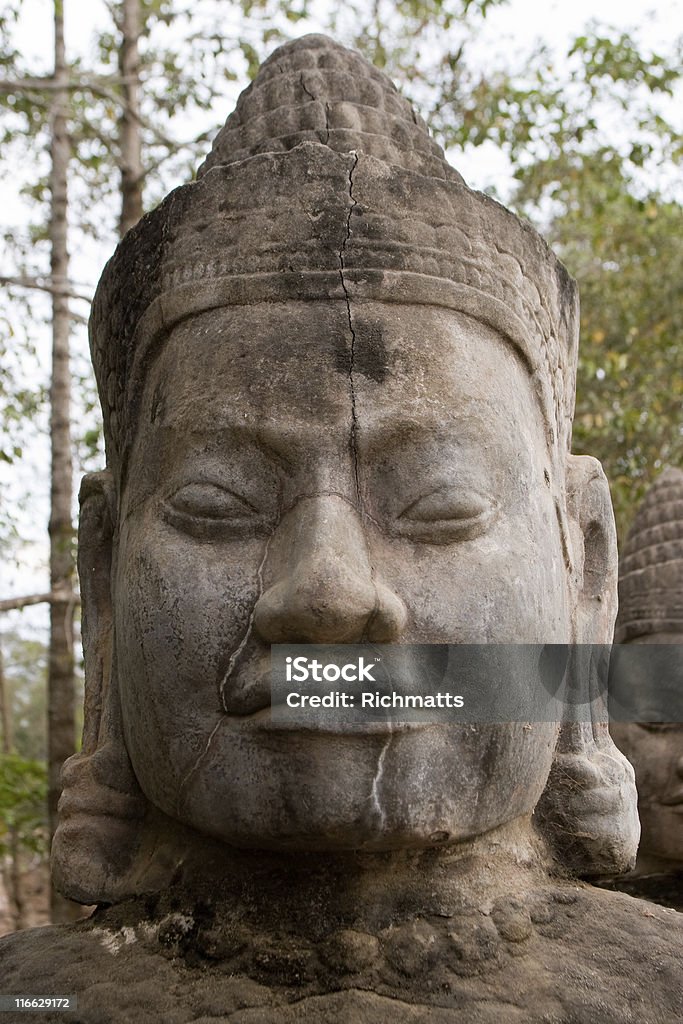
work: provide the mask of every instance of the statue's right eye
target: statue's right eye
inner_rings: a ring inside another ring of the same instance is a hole
[[[181,487],[164,502],[164,517],[174,526],[196,536],[213,536],[222,532],[242,532],[254,529],[261,518],[260,512],[245,498],[222,486],[211,483],[191,483]]]

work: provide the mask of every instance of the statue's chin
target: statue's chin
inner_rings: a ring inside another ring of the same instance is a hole
[[[337,830],[316,831],[310,827],[304,831],[290,830],[277,835],[256,830],[239,832],[222,829],[219,833],[214,827],[209,834],[235,848],[246,850],[259,850],[289,852],[329,853],[360,850],[374,853],[435,848],[458,844],[474,836],[436,828],[428,834],[409,828],[386,831],[378,828],[346,827],[340,826]]]
[[[515,807],[510,814],[472,814],[472,808],[452,806],[447,799],[439,800],[426,794],[433,813],[425,814],[426,806],[407,808],[403,802],[387,799],[383,805],[373,806],[366,797],[355,806],[348,801],[336,806],[332,799],[317,802],[286,800],[271,813],[265,805],[262,813],[247,821],[238,808],[231,808],[220,815],[215,804],[211,811],[189,800],[180,821],[195,831],[236,848],[287,851],[327,852],[359,850],[378,852],[445,847],[470,840],[529,812]]]
[[[134,751],[133,764],[139,784],[150,802],[170,818],[201,834],[240,848],[319,851],[412,849],[454,844],[488,832],[516,818],[531,815],[546,782],[552,756],[553,722],[526,731],[519,725],[470,728],[437,727],[391,737],[358,735],[278,734],[241,735],[219,731],[202,763],[188,756],[182,763],[170,761],[161,767],[141,749]]]

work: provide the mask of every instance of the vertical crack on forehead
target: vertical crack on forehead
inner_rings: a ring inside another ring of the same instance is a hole
[[[353,174],[358,162],[358,154],[353,152],[354,161],[348,175],[350,204],[347,217],[345,234],[339,251],[340,277],[346,304],[348,321],[351,343],[350,347],[349,380],[351,403],[351,423],[350,448],[353,460],[355,487],[359,510],[361,506],[361,497],[358,462],[357,439],[358,425],[356,405],[356,396],[354,372],[355,368],[355,356],[356,336],[353,324],[350,296],[347,287],[345,277],[345,257],[347,245],[351,235],[351,217],[357,202],[353,194]]]

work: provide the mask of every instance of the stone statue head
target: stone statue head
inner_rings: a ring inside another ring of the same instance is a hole
[[[629,865],[635,847],[632,773],[602,726],[545,723],[409,729],[385,735],[279,730],[268,719],[269,648],[272,643],[602,643],[610,640],[615,607],[616,547],[608,485],[596,460],[570,455],[578,328],[577,286],[535,230],[491,199],[468,188],[393,84],[358,55],[320,36],[307,36],[275,51],[240,98],[195,182],[177,189],[126,236],[101,275],[90,323],[92,353],[104,414],[108,469],[83,481],[79,537],[87,684],[83,752],[68,763],[53,865],[62,891],[82,901],[111,901],[147,886],[176,862],[170,835],[252,849],[381,851],[460,843],[533,814],[571,866],[590,874]]]
[[[640,874],[683,869],[683,723],[666,721],[668,707],[672,706],[668,691],[673,685],[679,693],[683,685],[682,655],[683,641],[683,471],[671,467],[660,475],[640,506],[621,557],[619,579],[619,610],[615,631],[615,643],[657,645],[645,660],[639,658],[629,682],[637,690],[633,700],[638,710],[638,721],[612,724],[611,731],[616,742],[635,768],[642,833],[636,870]]]

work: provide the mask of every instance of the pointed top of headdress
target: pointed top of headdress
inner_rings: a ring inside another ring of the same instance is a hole
[[[344,47],[324,35],[310,34],[279,47],[263,64],[249,87],[240,95],[236,107],[215,139],[211,153],[198,172],[198,178],[214,167],[235,163],[259,154],[287,152],[304,142],[321,143],[340,153],[361,152],[407,170],[442,179],[463,181],[457,171],[448,164],[441,148],[430,136],[425,123],[386,75],[373,66],[359,53]]]

